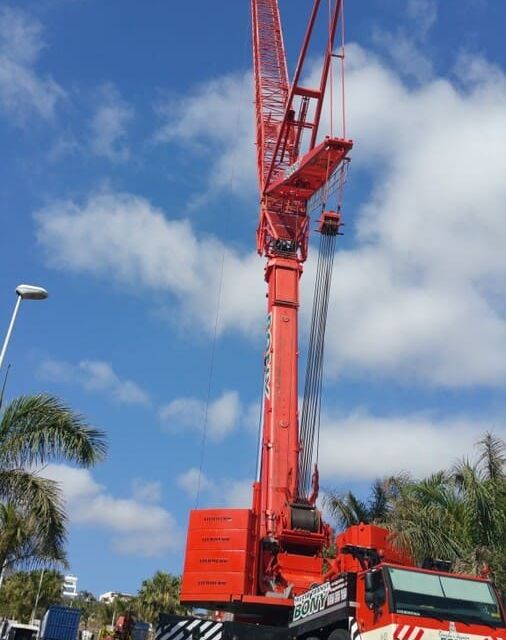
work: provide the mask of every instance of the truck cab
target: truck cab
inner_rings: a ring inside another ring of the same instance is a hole
[[[355,631],[364,640],[470,640],[481,638],[506,640],[506,623],[503,609],[497,592],[489,580],[385,563],[357,575],[356,596]]]
[[[39,629],[36,625],[33,625],[20,623],[14,620],[4,620],[0,629],[0,640],[37,640]]]
[[[358,572],[351,571],[343,573],[295,598],[292,621],[289,627],[289,637],[298,640],[506,640],[506,618],[498,593],[489,580],[385,562],[381,562]]]

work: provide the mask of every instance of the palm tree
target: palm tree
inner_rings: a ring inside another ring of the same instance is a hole
[[[37,521],[34,515],[17,507],[11,502],[4,504],[0,504],[0,566],[5,568],[14,563],[18,565],[28,564],[37,558],[40,562],[59,562],[65,565],[65,552],[61,536],[42,535]]]
[[[157,571],[152,578],[143,581],[137,597],[138,614],[145,620],[154,624],[159,613],[186,613],[186,609],[179,602],[180,598],[181,578],[161,571]]]
[[[0,615],[23,622],[28,622],[34,612],[36,618],[40,618],[50,604],[58,604],[63,600],[61,595],[63,580],[63,576],[56,571],[45,570],[42,576],[40,571],[18,572],[6,579],[0,594]],[[36,612],[32,611],[37,600]]]
[[[420,560],[426,557],[443,558],[453,562],[455,570],[477,574],[490,567],[498,584],[506,586],[506,443],[488,432],[477,444],[479,455],[475,464],[466,459],[456,464],[452,469],[435,474],[422,481],[408,483],[401,488],[387,519],[395,544],[410,551],[415,559]]]
[[[451,560],[456,571],[478,574],[490,567],[497,584],[506,590],[506,442],[488,433],[477,443],[478,455],[474,463],[466,459],[459,462],[449,470],[439,472],[419,481],[403,474],[373,483],[369,499],[363,500],[351,493],[328,493],[325,504],[341,529],[360,522],[384,525],[391,529],[393,544],[406,551],[418,562],[429,557]]]
[[[66,536],[66,518],[58,483],[42,477],[35,469],[54,461],[68,461],[84,467],[90,466],[104,458],[106,451],[105,436],[102,432],[87,425],[84,419],[51,395],[39,394],[19,397],[6,406],[0,421],[0,569],[19,563],[54,561],[60,562],[65,558],[64,547]]]
[[[381,523],[385,521],[400,487],[408,481],[407,476],[400,474],[398,475],[376,480],[371,487],[370,494],[367,500],[360,499],[351,491],[346,493],[330,492],[324,497],[324,504],[331,516],[335,518],[339,529],[343,530],[352,525],[362,523]]]

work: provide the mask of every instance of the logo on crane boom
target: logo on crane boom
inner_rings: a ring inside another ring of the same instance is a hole
[[[271,360],[272,358],[271,353],[272,335],[271,331],[272,323],[272,312],[267,315],[266,345],[264,359],[264,394],[267,399],[270,399],[270,392],[271,370]]]

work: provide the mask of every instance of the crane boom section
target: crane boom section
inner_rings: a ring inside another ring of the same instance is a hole
[[[251,5],[252,18],[253,52],[255,87],[258,182],[262,192],[266,181],[265,171],[271,165],[279,133],[285,114],[287,100],[289,93],[289,82],[278,5],[276,0],[252,0]]]
[[[261,199],[260,215],[257,233],[257,249],[260,254],[270,258],[278,254],[278,248],[282,246],[302,262],[306,260],[308,238],[307,203],[313,194],[325,184],[352,147],[351,141],[332,137],[317,145],[317,139],[329,76],[338,21],[342,10],[342,0],[332,0],[319,84],[315,87],[305,86],[302,81],[318,18],[324,3],[314,0],[292,82],[287,81],[286,62],[278,6],[276,0],[252,0],[253,54],[254,65],[257,133],[257,168]],[[307,141],[304,135],[308,131]]]

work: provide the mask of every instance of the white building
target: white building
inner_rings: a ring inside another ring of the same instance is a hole
[[[110,591],[104,593],[99,596],[99,602],[111,603],[118,599],[131,599],[135,597],[130,594],[118,592],[114,592]]]
[[[77,585],[78,579],[76,576],[68,575],[64,576],[64,580],[63,584],[62,593],[63,597],[74,598],[78,596]]]

